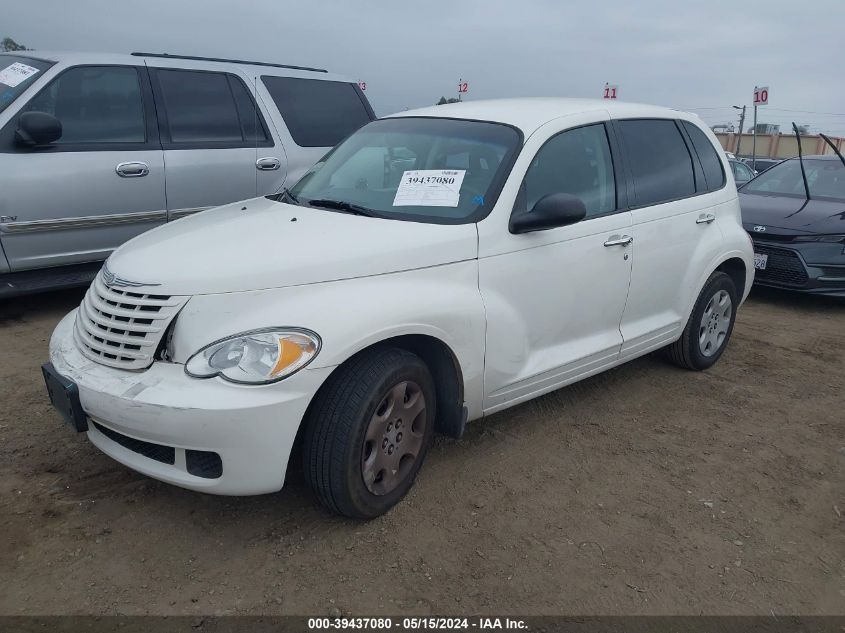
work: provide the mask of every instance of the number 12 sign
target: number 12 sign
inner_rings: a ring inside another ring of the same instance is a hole
[[[612,85],[606,84],[604,88],[603,99],[616,99],[617,97],[618,85]]]
[[[755,87],[754,92],[754,98],[753,102],[755,106],[764,105],[768,105],[768,99],[769,91],[768,87]]]

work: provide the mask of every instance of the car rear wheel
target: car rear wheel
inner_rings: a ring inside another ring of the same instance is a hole
[[[333,512],[356,518],[371,518],[381,515],[402,499],[411,487],[424,459],[433,434],[436,404],[433,380],[425,363],[416,355],[397,348],[376,348],[362,353],[340,368],[316,397],[307,417],[303,449],[305,474],[321,503]]]
[[[685,328],[680,338],[666,348],[667,357],[675,364],[681,367],[694,370],[701,370],[709,368],[720,358],[728,343],[733,329],[738,303],[736,287],[732,280],[727,274],[717,271],[712,274],[699,295]]]

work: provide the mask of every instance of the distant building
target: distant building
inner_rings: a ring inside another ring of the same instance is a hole
[[[758,123],[756,126],[756,130],[758,135],[767,135],[778,134],[780,131],[780,126],[778,125],[766,123]],[[754,128],[752,127],[747,131],[753,133]]]
[[[798,142],[794,134],[775,133],[771,134],[763,134],[758,131],[756,145],[756,157],[761,158],[790,158],[798,155]],[[801,149],[804,155],[835,154],[830,147],[819,135],[801,134]],[[714,131],[717,137],[725,151],[735,153],[739,139],[739,134]],[[753,135],[749,132],[742,135],[740,147],[742,157],[751,156],[753,143]],[[845,138],[828,136],[841,153],[845,154]]]

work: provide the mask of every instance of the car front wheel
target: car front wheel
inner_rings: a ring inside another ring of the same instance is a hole
[[[384,513],[403,498],[412,485],[425,457],[433,433],[436,410],[435,388],[428,368],[418,356],[398,348],[376,348],[362,353],[337,370],[317,396],[307,416],[303,449],[304,466],[307,479],[322,504],[334,512],[355,518],[372,518]]]

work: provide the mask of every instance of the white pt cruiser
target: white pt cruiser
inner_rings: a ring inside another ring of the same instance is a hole
[[[659,349],[681,367],[702,371],[715,363],[727,347],[737,310],[753,284],[752,244],[742,227],[732,172],[712,133],[692,114],[650,106],[572,99],[523,99],[460,103],[408,112],[369,123],[335,148],[294,185],[282,193],[225,206],[154,229],[114,251],[77,310],[64,317],[54,332],[44,373],[52,401],[73,426],[110,457],[146,475],[197,491],[233,495],[268,493],[281,489],[292,449],[299,436],[306,477],[321,502],[335,512],[358,518],[376,517],[398,502],[411,487],[435,432],[460,437],[467,423]]]

